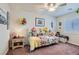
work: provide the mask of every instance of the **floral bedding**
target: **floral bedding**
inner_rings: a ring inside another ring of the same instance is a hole
[[[48,45],[55,43],[58,43],[59,42],[59,38],[55,36],[41,36],[37,37],[30,37],[29,41],[30,45],[30,51],[34,50],[35,48],[43,46]]]

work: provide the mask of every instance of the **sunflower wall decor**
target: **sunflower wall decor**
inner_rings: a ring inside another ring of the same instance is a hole
[[[22,17],[19,18],[20,24],[22,24],[23,25],[27,23],[26,18]]]

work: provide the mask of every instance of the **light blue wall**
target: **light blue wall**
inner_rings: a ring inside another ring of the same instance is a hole
[[[38,13],[33,13],[27,12],[21,11],[23,12],[18,12],[14,13],[16,17],[14,17],[15,19],[15,21],[12,26],[13,27],[12,30],[15,28],[17,27],[18,29],[18,27],[22,28],[24,26],[22,26],[18,23],[17,22],[20,16],[22,16],[26,18],[27,22],[27,25],[26,23],[25,28],[30,30],[32,28],[37,26],[35,26],[35,18],[38,17],[36,18],[41,18],[45,19],[45,27],[48,27],[50,30],[55,31],[56,29],[56,21],[55,17],[52,17],[48,15],[42,15]],[[53,28],[51,28],[51,22],[53,22]],[[15,27],[14,23],[15,24],[17,24],[17,26]],[[37,28],[41,28],[39,27],[37,27]]]

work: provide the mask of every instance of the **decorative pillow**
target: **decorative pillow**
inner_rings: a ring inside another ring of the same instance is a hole
[[[53,32],[54,36],[56,33],[57,32]]]
[[[14,32],[13,31],[10,35],[11,40],[12,39],[17,37],[17,34]]]
[[[33,32],[37,31],[38,30],[34,27],[30,30]]]
[[[53,32],[49,32],[49,35],[53,36],[55,34]]]
[[[48,28],[46,26],[45,28],[44,26],[43,31],[48,32]]]

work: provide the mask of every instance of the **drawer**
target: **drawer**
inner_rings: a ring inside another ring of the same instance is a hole
[[[12,40],[12,42],[21,42],[22,41],[23,43],[23,40],[22,40],[16,39],[18,40]]]

